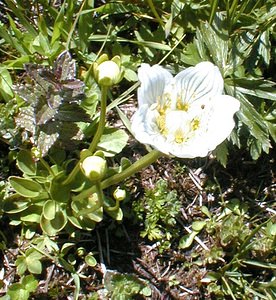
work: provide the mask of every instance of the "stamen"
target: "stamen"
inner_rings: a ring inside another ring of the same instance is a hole
[[[161,134],[165,135],[167,134],[166,121],[166,117],[165,115],[161,115],[157,117],[156,122],[157,125],[159,129]]]
[[[200,124],[200,120],[196,118],[192,120],[191,125],[193,131],[197,130],[198,129]]]
[[[184,134],[182,130],[181,129],[177,129],[174,134],[175,142],[179,144],[183,143],[185,140]]]
[[[187,112],[189,108],[189,104],[186,102],[182,101],[182,98],[179,96],[178,96],[176,104],[177,109],[180,110]]]

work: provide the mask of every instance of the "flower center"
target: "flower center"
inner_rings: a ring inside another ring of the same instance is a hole
[[[163,95],[162,100],[161,98],[157,99],[157,106],[154,107],[157,112],[156,121],[155,121],[160,133],[169,141],[179,144],[182,144],[186,142],[195,135],[196,131],[200,128],[201,121],[199,116],[202,110],[198,111],[195,111],[188,102],[184,101],[178,96],[176,103],[173,108],[171,99],[171,95],[167,93]]]

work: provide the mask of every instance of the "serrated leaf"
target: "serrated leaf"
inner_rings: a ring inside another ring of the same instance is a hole
[[[233,84],[239,92],[249,95],[250,95],[263,99],[267,99],[271,100],[276,101],[276,84],[273,82],[267,80],[261,79],[253,79],[239,78],[233,80]]]
[[[59,134],[57,131],[56,123],[50,123],[52,124],[47,124],[46,128],[45,126],[45,131],[40,131],[37,140],[37,147],[40,152],[42,156],[45,156],[48,152],[50,148],[54,145],[57,140],[59,136]]]
[[[227,142],[224,142],[222,143],[216,147],[216,148],[213,152],[217,160],[221,163],[223,167],[226,167],[227,164],[229,151],[228,152]]]
[[[199,30],[201,31],[203,41],[207,47],[214,62],[221,70],[224,70],[226,66],[228,50],[228,38],[223,32],[221,27],[219,36],[218,33],[207,23],[202,23]]]

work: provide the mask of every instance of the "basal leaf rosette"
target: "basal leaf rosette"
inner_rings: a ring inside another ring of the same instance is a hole
[[[190,67],[179,73],[174,77],[169,71],[158,65],[151,66],[147,64],[142,64],[138,71],[138,77],[141,83],[138,93],[138,110],[134,115],[132,121],[132,131],[136,139],[142,143],[150,145],[154,148],[165,154],[183,158],[205,157],[209,152],[213,150],[229,136],[235,124],[233,117],[240,107],[239,101],[231,96],[223,95],[223,78],[218,68],[209,62],[201,62],[194,67]]]

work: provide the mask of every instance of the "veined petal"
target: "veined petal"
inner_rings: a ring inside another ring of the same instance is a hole
[[[235,113],[239,110],[240,104],[238,100],[230,96],[224,95],[216,96],[213,103],[213,110],[211,115],[207,126],[208,126],[206,134],[206,138],[208,145],[209,151],[213,150],[229,136],[235,124],[233,117]]]
[[[147,105],[142,105],[144,106],[139,107],[138,111],[133,115],[132,120],[132,124],[131,128],[134,136],[138,141],[144,144],[151,145],[151,146],[165,154],[169,154],[169,146],[164,137],[161,133],[156,123],[156,119],[158,116],[158,111],[150,109]]]
[[[178,99],[184,103],[190,104],[198,100],[203,98],[208,99],[218,94],[222,94],[223,88],[223,79],[218,68],[210,62],[201,62],[194,67],[190,67],[181,72],[175,76],[175,86],[178,93]]]
[[[150,145],[165,154],[173,155],[177,157],[186,158],[204,157],[218,145],[226,139],[230,134],[235,125],[233,117],[240,107],[239,101],[230,96],[222,95],[223,91],[223,79],[218,68],[209,62],[202,62],[194,67],[188,68],[177,75],[173,79],[171,74],[160,66],[155,66],[151,67],[144,63],[139,70],[138,75],[142,85],[138,91],[139,110],[133,115],[132,126],[134,137],[142,143]]]
[[[146,104],[150,106],[151,105],[157,102],[157,99],[161,99],[165,89],[169,84],[172,81],[173,77],[170,72],[158,65],[151,66],[148,64],[143,63],[138,70],[138,77],[142,85],[138,89],[138,102],[139,106]]]

